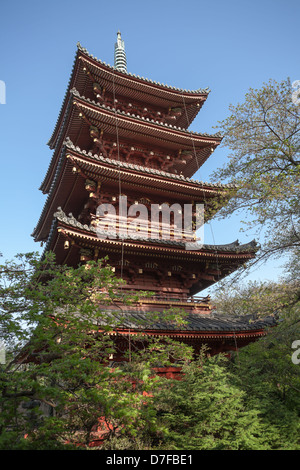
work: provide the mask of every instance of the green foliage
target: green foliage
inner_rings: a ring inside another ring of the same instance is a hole
[[[218,169],[212,174],[215,180],[227,181],[235,185],[228,203],[220,212],[220,216],[226,217],[234,212],[240,212],[248,214],[247,227],[258,227],[258,236],[263,228],[265,237],[262,246],[259,259],[264,260],[271,256],[285,254],[294,257],[295,251],[299,251],[299,233],[300,221],[299,217],[300,163],[300,107],[292,102],[292,87],[289,79],[278,82],[271,80],[259,89],[250,89],[245,98],[244,103],[230,106],[230,114],[228,118],[219,123],[218,128],[224,135],[223,144],[229,151],[229,159],[223,168]]]
[[[299,282],[283,280],[281,282],[267,281],[251,281],[247,283],[237,282],[232,282],[230,287],[226,281],[218,285],[212,297],[212,303],[216,308],[219,313],[230,315],[253,315],[256,317],[265,317],[271,315],[293,315],[293,311],[296,309],[299,302]]]
[[[7,345],[6,363],[0,366],[0,449],[88,449],[102,434],[106,439],[103,449],[207,449],[212,450],[299,449],[299,366],[291,361],[292,350],[291,343],[300,338],[299,321],[299,303],[294,291],[282,290],[281,323],[267,337],[241,350],[232,361],[220,356],[206,357],[204,352],[195,360],[191,348],[179,342],[138,334],[119,337],[118,329],[124,321],[135,321],[115,306],[123,297],[120,281],[115,278],[106,260],[96,263],[89,263],[76,269],[56,266],[52,255],[40,262],[34,254],[27,254],[1,266],[0,306],[1,334]],[[253,300],[267,307],[268,295],[272,305],[280,290],[269,285],[265,291],[252,285],[244,303],[240,302],[239,313],[244,309],[248,312]],[[141,330],[152,322],[163,321],[168,325],[185,324],[184,315],[176,310],[147,317],[146,324],[138,324]],[[175,365],[182,368],[182,379],[178,381],[159,377],[155,372],[157,367]],[[121,352],[127,362],[109,367],[109,357]],[[117,339],[127,342],[125,350],[121,349]],[[126,306],[137,299],[126,295]]]
[[[183,368],[185,375],[181,381],[175,381],[162,391],[158,401],[159,413],[161,419],[168,428],[168,432],[164,437],[163,444],[165,448],[174,449],[207,450],[251,450],[264,448],[264,440],[263,435],[264,427],[258,415],[258,409],[247,407],[246,394],[242,390],[232,383],[232,378],[225,364],[222,356],[217,356],[212,358],[201,355],[198,360]]]
[[[0,300],[1,337],[7,343],[7,360],[0,370],[0,406],[1,410],[0,427],[0,448],[53,448],[76,445],[89,446],[101,433],[112,439],[124,434],[134,440],[141,429],[155,429],[156,418],[149,390],[154,393],[160,379],[151,372],[154,365],[165,365],[185,357],[187,347],[169,342],[163,347],[154,338],[142,336],[133,338],[128,335],[124,337],[130,347],[129,366],[109,368],[109,357],[120,353],[118,329],[124,321],[131,322],[130,314],[124,315],[116,303],[121,300],[127,305],[136,300],[136,296],[123,295],[121,282],[115,276],[105,260],[98,262],[90,262],[75,269],[56,265],[52,253],[40,262],[35,254],[17,255],[16,261],[7,263],[0,267],[1,275]],[[177,312],[167,312],[165,322],[178,321]],[[151,324],[151,317],[146,322]]]
[[[269,449],[295,450],[300,448],[299,432],[300,428],[300,365],[292,362],[292,343],[300,338],[299,310],[293,314],[283,319],[279,326],[271,330],[265,338],[240,350],[233,363],[232,368],[236,381],[247,394],[249,403],[259,409],[261,417],[266,426]]]
[[[158,446],[163,449],[184,450],[294,450],[300,449],[299,430],[300,424],[299,409],[300,373],[299,366],[291,362],[291,338],[300,337],[300,328],[292,322],[283,324],[272,332],[267,337],[240,350],[234,359],[230,361],[221,355],[212,357],[200,356],[197,361],[191,362],[183,368],[184,376],[181,381],[173,381],[161,388],[156,398],[157,413],[166,430],[157,437]]]
[[[292,361],[294,350],[291,345],[300,339],[300,308],[298,283],[293,280],[289,282],[284,281],[276,283],[272,282],[259,283],[257,282],[242,286],[236,286],[231,290],[225,289],[215,294],[215,303],[220,311],[227,314],[265,316],[269,314],[276,314],[278,321],[278,326],[272,328],[264,338],[242,349],[236,354],[231,369],[237,385],[246,393],[247,403],[257,409],[262,420],[266,427],[266,441],[269,449],[299,449],[300,444],[299,440],[300,378],[300,366]]]

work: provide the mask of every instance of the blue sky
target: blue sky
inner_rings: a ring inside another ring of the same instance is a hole
[[[42,249],[32,239],[31,234],[37,222],[46,198],[38,189],[47,170],[52,154],[47,144],[55,125],[67,87],[78,41],[93,55],[112,65],[117,30],[121,31],[127,54],[128,72],[169,85],[186,89],[211,88],[209,98],[189,130],[201,132],[215,132],[213,126],[228,115],[228,106],[242,101],[249,88],[258,88],[271,78],[279,81],[288,77],[293,81],[300,78],[298,45],[300,2],[292,0],[213,1],[191,0],[153,0],[149,2],[133,0],[95,1],[62,0],[49,2],[37,1],[2,1],[0,8],[1,20],[0,43],[1,50],[0,79],[6,84],[6,104],[0,104],[0,121],[1,195],[0,202],[1,216],[0,249],[6,259],[17,253]],[[253,234],[240,233],[240,218],[234,217],[227,221],[212,223],[212,229],[205,232],[205,243],[228,243],[238,238],[242,244],[251,240]],[[217,149],[211,158],[194,176],[198,179],[208,182],[210,173],[226,161],[226,149]],[[271,263],[253,274],[251,278],[272,279],[281,273],[276,264]]]

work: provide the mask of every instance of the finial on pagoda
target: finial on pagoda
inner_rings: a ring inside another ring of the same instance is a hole
[[[123,72],[127,72],[127,65],[125,49],[124,40],[121,39],[121,34],[119,30],[117,33],[117,42],[115,43],[114,64],[115,68],[119,71]]]

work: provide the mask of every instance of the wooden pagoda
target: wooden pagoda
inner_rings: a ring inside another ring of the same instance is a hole
[[[203,343],[208,345],[212,353],[234,350],[264,335],[266,326],[273,324],[271,319],[250,321],[244,317],[235,319],[215,314],[208,298],[199,298],[198,293],[226,276],[255,256],[255,242],[241,246],[238,242],[220,246],[203,245],[198,249],[189,249],[188,242],[193,242],[194,236],[183,238],[174,236],[174,221],[171,220],[171,236],[167,239],[163,237],[164,227],[162,223],[158,223],[156,237],[137,226],[137,237],[107,237],[99,235],[97,207],[108,203],[116,209],[115,225],[125,230],[129,219],[122,216],[118,206],[121,196],[126,198],[128,208],[140,204],[149,209],[154,205],[190,204],[194,209],[198,203],[204,205],[206,221],[213,214],[212,201],[225,195],[229,186],[199,182],[191,178],[221,142],[221,135],[191,132],[187,129],[206,101],[210,90],[202,89],[194,91],[178,89],[128,73],[123,40],[119,32],[115,55],[115,65],[111,66],[92,56],[78,43],[71,77],[54,131],[49,142],[53,155],[46,175],[40,189],[47,197],[42,213],[33,234],[34,240],[45,243],[45,249],[55,252],[57,263],[75,266],[88,260],[96,260],[107,256],[116,275],[126,281],[123,288],[125,292],[150,291],[154,294],[130,306],[130,319],[117,332],[120,338],[125,338],[129,330],[132,336],[140,330],[131,319],[152,311],[161,311],[170,307],[180,307],[188,313],[188,325],[179,329],[169,327],[162,322],[145,330],[145,334],[172,337],[193,345],[197,352]]]

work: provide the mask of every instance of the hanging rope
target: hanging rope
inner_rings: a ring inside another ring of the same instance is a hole
[[[116,106],[115,83],[115,70],[113,67],[113,99],[115,118],[116,137],[117,141],[117,146],[118,168],[118,173],[119,195],[119,208],[120,206],[120,200],[122,193],[121,170],[119,136],[118,119]],[[122,236],[121,241],[121,270],[120,277],[123,282],[124,255],[124,239]],[[129,358],[129,362],[131,362],[131,332],[129,326],[128,333],[128,344]],[[123,305],[121,302],[120,308],[123,318],[126,318],[123,310]],[[122,297],[124,300],[123,285],[121,282],[121,299]],[[120,226],[120,220],[119,222],[119,228]],[[126,228],[127,231],[127,225]]]
[[[197,153],[196,151],[194,139],[193,139],[191,135],[191,140],[193,148],[194,157],[197,164],[197,171],[199,171],[201,166],[199,162]],[[219,259],[217,249],[215,248],[214,252],[215,254],[215,258],[216,260],[218,281],[220,280]],[[183,103],[185,111],[186,119],[187,119],[188,127],[190,126],[190,121],[188,115],[187,108],[185,100],[183,93],[182,95]],[[207,201],[203,184],[202,180],[201,183],[203,197],[205,210],[205,212],[208,207],[208,205]],[[214,246],[216,247],[214,233],[211,221],[211,219],[208,223],[210,228],[213,242]]]
[[[120,204],[120,200],[122,193],[121,171],[120,158],[119,132],[118,123],[118,119],[116,105],[115,84],[115,70],[113,67],[113,99],[115,118],[115,124],[116,132],[117,146],[118,168],[118,173],[119,195],[119,206]],[[122,236],[121,243],[121,279],[123,279],[124,254],[124,240]],[[121,286],[121,293],[122,291],[122,284]],[[120,225],[120,220],[119,223]]]

